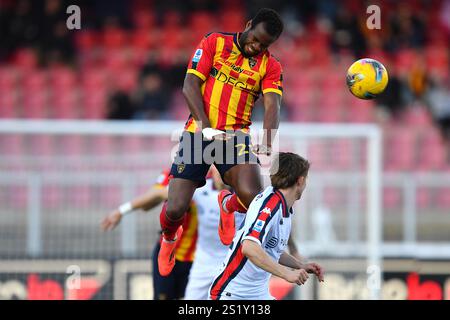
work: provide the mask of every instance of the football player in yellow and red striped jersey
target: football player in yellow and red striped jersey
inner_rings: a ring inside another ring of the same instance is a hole
[[[211,164],[215,165],[225,183],[232,187],[235,192],[222,191],[218,198],[220,209],[219,235],[223,244],[229,245],[235,233],[234,211],[245,212],[253,199],[262,189],[259,161],[257,154],[271,155],[272,140],[279,126],[279,116],[282,92],[282,66],[268,51],[269,46],[276,41],[283,31],[283,24],[279,15],[273,10],[264,8],[257,13],[254,18],[248,21],[243,32],[233,33],[211,33],[205,36],[196,49],[190,60],[183,87],[183,92],[191,113],[180,140],[180,146],[170,172],[173,177],[170,182],[167,207],[163,208],[160,217],[160,221],[163,232],[163,239],[158,260],[159,271],[164,275],[169,275],[175,263],[173,256],[185,214],[196,188],[205,185],[205,177]],[[264,127],[265,131],[262,144],[253,146],[249,134],[252,110],[255,102],[261,93],[264,98]]]
[[[180,238],[175,249],[175,258],[177,261],[177,265],[173,273],[164,278],[159,272],[157,267],[157,258],[162,240],[162,236],[155,246],[152,255],[153,269],[152,278],[153,276],[154,300],[166,300],[179,299],[183,298],[188,281],[189,274],[194,258],[198,234],[198,220],[197,207],[196,203],[192,201],[186,213],[182,226],[184,231],[180,234]],[[163,202],[165,207],[168,193],[167,188],[170,178],[170,171],[166,170],[161,173],[153,187],[145,193],[129,202],[125,203],[118,208],[114,210],[103,219],[101,226],[103,230],[112,230],[119,224],[123,216],[135,210],[141,209],[147,212]]]

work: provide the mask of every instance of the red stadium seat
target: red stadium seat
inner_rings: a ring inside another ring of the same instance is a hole
[[[293,121],[302,122],[311,122],[315,121],[314,115],[313,108],[303,107],[305,108],[297,107],[291,107],[289,110],[289,119]]]
[[[64,200],[64,195],[63,190],[62,190],[60,185],[44,185],[42,191],[43,206],[42,210],[55,209],[60,208],[65,205]]]
[[[7,91],[0,89],[0,118],[13,118],[17,117],[18,95],[17,95],[15,90],[13,91],[5,90]]]
[[[216,19],[211,13],[204,11],[198,11],[190,14],[188,21],[188,28],[191,32],[194,40],[194,43],[198,43],[207,33],[214,31],[220,31],[216,25]]]
[[[160,33],[160,41],[162,44],[163,42],[165,47],[169,47],[173,49],[179,49],[185,46],[186,43],[188,43],[186,40],[187,35],[186,34],[183,30],[178,27],[174,27],[170,26],[162,29]]]
[[[35,119],[40,118],[48,118],[47,101],[47,95],[45,91],[29,91],[27,95],[23,97],[23,108],[22,113],[23,117]]]
[[[181,29],[183,27],[181,23],[182,23],[183,18],[180,12],[176,10],[169,10],[164,14],[163,21],[163,26],[164,28],[171,27],[179,28]]]
[[[0,70],[0,90],[12,90],[16,87],[19,76],[19,73],[17,69],[10,67],[1,67]]]
[[[295,89],[295,91],[299,93],[297,94],[302,94],[307,92],[308,91],[312,91],[317,88],[315,78],[312,72],[306,72],[302,75],[300,75],[292,79],[292,84],[291,84]]]
[[[425,57],[427,66],[431,68],[448,68],[449,64],[449,57],[448,48],[444,45],[430,45],[426,47],[425,52]]]
[[[9,188],[9,194],[7,197],[8,201],[8,205],[7,206],[12,209],[22,210],[21,211],[21,212],[28,207],[28,202],[29,190],[26,186],[18,185],[14,185],[10,187]]]
[[[93,50],[93,48],[98,46],[99,44],[99,37],[96,31],[95,31],[88,29],[82,29],[82,30],[75,32],[75,44],[78,49],[82,52],[88,52]]]
[[[32,136],[28,137],[30,143],[29,144],[29,149],[28,149],[32,154],[34,156],[46,156],[51,155],[54,151],[53,140],[51,136],[47,135],[34,135],[36,136]]]
[[[421,187],[417,189],[416,198],[416,203],[419,209],[425,209],[430,208],[430,207],[432,203],[432,190],[429,188],[425,187]]]
[[[352,140],[344,139],[335,139],[330,145],[330,153],[332,156],[331,160],[332,164],[332,167],[339,171],[344,170],[350,170],[354,169],[357,164],[352,162],[353,158],[354,150],[354,146]]]
[[[118,203],[121,203],[123,195],[121,186],[113,185],[110,185],[106,186],[102,186],[99,190],[99,202],[105,207],[112,208],[117,207]]]
[[[148,31],[154,28],[156,21],[155,13],[149,10],[138,10],[132,14],[132,20],[133,24],[136,29],[149,32]]]
[[[117,90],[117,89],[125,92],[130,93],[137,88],[138,76],[138,70],[135,68],[125,68],[127,69],[115,70],[112,71],[112,75],[116,80],[113,88]]]
[[[38,64],[38,60],[37,55],[35,51],[31,49],[27,49],[23,48],[16,51],[13,58],[13,64],[21,69],[25,71],[32,70],[36,68]]]
[[[238,10],[227,10],[222,13],[219,18],[220,24],[220,30],[224,32],[236,32],[241,30],[245,27],[246,20],[245,16],[242,11]]]
[[[389,209],[400,208],[402,204],[401,201],[402,200],[401,193],[400,189],[395,187],[384,187],[383,190],[383,208],[385,209]]]
[[[142,30],[138,30],[131,33],[130,38],[131,46],[135,49],[142,49],[147,50],[153,48],[157,43],[157,39],[154,34],[160,34],[155,32],[155,30],[151,29],[144,29]]]
[[[87,90],[93,90],[95,91],[101,88],[103,89],[107,87],[108,85],[108,73],[106,69],[100,68],[87,68],[83,70],[82,69],[81,75],[82,74],[81,82],[83,87]]]
[[[288,103],[289,107],[289,111],[290,119],[295,121],[306,122],[315,121],[315,99],[314,92],[310,91],[305,91],[302,93],[297,93],[293,92],[290,99],[286,98],[286,102]],[[294,90],[297,92],[299,90]]]
[[[385,136],[385,169],[397,171],[398,170],[410,170],[414,167],[416,160],[416,134],[407,127],[391,127],[389,131]]]
[[[21,135],[14,135],[10,134],[12,135],[0,135],[0,154],[3,155],[19,155],[22,153],[23,149],[23,136]]]
[[[85,149],[85,139],[81,136],[75,136],[69,135],[71,136],[62,136],[58,137],[58,154],[63,154],[67,156],[74,156],[82,154],[84,149]]]
[[[324,74],[323,78],[321,80],[321,87],[327,89],[325,90],[341,91],[345,92],[347,89],[345,75],[345,73],[338,72],[338,71],[331,70],[327,72],[322,73]]]
[[[124,47],[126,45],[128,38],[128,34],[123,30],[119,28],[115,27],[108,27],[103,31],[102,38],[102,45],[107,49],[115,49]]]
[[[114,154],[115,145],[114,144],[114,137],[108,136],[94,136],[89,139],[89,145],[92,155],[95,155]]]
[[[108,70],[113,70],[122,69],[126,68],[131,65],[133,60],[131,52],[127,49],[113,49],[111,50],[104,50],[103,55],[103,63],[104,67]]]
[[[414,50],[408,49],[403,49],[397,53],[396,60],[396,66],[400,74],[408,74],[417,58],[417,54]]]
[[[175,90],[172,96],[172,99],[169,114],[170,112],[170,118],[174,120],[178,120],[185,121],[189,115],[189,113],[187,105],[183,95],[181,89],[177,89],[179,90]]]
[[[316,120],[320,122],[327,123],[337,123],[341,121],[343,117],[343,111],[342,104],[338,100],[330,99],[325,99],[319,106],[316,110],[316,114],[317,116]]]
[[[366,56],[381,62],[387,69],[389,73],[390,65],[390,58],[386,52],[380,49],[374,48],[370,49],[369,49],[367,54]]]
[[[351,97],[348,103],[347,114],[346,118],[349,122],[362,123],[366,123],[373,122],[375,118],[375,106],[373,101],[369,100],[363,100]]]
[[[323,170],[329,168],[329,159],[327,151],[328,149],[328,145],[322,141],[316,140],[309,144],[307,148],[307,156],[308,160],[312,163],[314,163],[314,168],[316,168],[316,170]]]
[[[146,139],[139,136],[124,136],[122,142],[121,146],[121,150],[123,150],[123,152],[128,152],[131,154],[142,152],[144,151],[143,147],[144,143],[143,139]]]
[[[439,132],[435,129],[433,130],[429,129],[424,135],[420,144],[419,159],[417,163],[417,169],[426,171],[444,169],[446,162],[446,148],[442,139]]]
[[[40,91],[46,88],[47,86],[48,75],[47,72],[43,71],[34,71],[32,72],[28,72],[22,79],[21,83],[24,87],[25,90],[36,90]]]
[[[447,188],[443,188],[439,190],[437,195],[436,202],[438,207],[442,209],[444,209],[448,212],[450,209],[450,189],[448,186]]]
[[[317,119],[320,122],[329,122],[327,123],[336,122],[341,122],[343,119],[344,113],[343,115],[344,100],[345,96],[343,90],[337,90],[333,88],[328,88],[318,96],[318,100],[316,109]]]
[[[53,89],[64,89],[68,88],[73,89],[73,87],[77,85],[77,76],[76,72],[71,69],[67,68],[56,68],[49,71],[49,80],[51,85]]]
[[[330,208],[342,207],[344,205],[343,204],[347,203],[347,199],[344,198],[346,194],[342,188],[330,187],[325,187],[323,193],[323,200],[324,204]]]
[[[91,91],[85,91],[84,96],[82,100],[83,109],[82,114],[82,118],[91,119],[104,119],[106,115],[106,105],[107,101],[106,92],[104,91],[95,92]]]
[[[66,195],[65,204],[71,208],[82,209],[90,207],[93,200],[93,195],[90,186],[84,185],[80,186],[71,186],[64,188],[64,194]]]
[[[74,119],[79,118],[79,111],[78,95],[76,90],[65,90],[67,91],[55,92],[54,90],[51,102],[51,117],[58,119]]]
[[[433,125],[433,121],[431,116],[429,112],[426,108],[425,106],[416,106],[409,108],[403,112],[402,117],[402,121],[406,124],[411,126],[412,127],[421,127],[421,128],[434,126]]]

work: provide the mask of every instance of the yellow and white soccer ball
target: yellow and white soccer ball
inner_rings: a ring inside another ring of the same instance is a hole
[[[376,60],[368,58],[364,58],[353,63],[349,68],[347,72],[347,85],[351,93],[355,96],[361,99],[372,99],[376,97],[384,91],[388,83],[388,74],[386,69],[383,64]]]

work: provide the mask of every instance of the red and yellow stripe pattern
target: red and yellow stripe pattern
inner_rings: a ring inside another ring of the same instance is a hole
[[[190,206],[187,212],[186,211],[185,219],[183,223],[183,232],[181,238],[178,242],[175,251],[175,256],[176,260],[184,262],[192,262],[194,259],[195,252],[198,235],[198,209],[194,201],[192,201]],[[157,180],[153,187],[156,188],[167,188],[171,177],[170,174],[170,170],[164,170],[160,175]],[[160,241],[163,240],[161,236]]]
[[[180,240],[178,241],[175,252],[175,256],[176,260],[186,262],[192,262],[194,259],[195,252],[198,235],[198,220],[197,207],[193,201],[185,217],[185,220],[183,224],[183,232]]]
[[[247,58],[242,54],[237,40],[238,34],[213,33],[206,36],[202,41],[190,61],[187,72],[196,75],[204,81],[201,89],[203,97],[204,109],[211,123],[211,127],[221,130],[240,130],[247,132],[250,125],[253,106],[260,93],[274,92],[282,96],[282,71],[280,63],[267,51],[264,52],[253,58]],[[191,115],[186,123],[185,130],[195,133],[198,127]]]

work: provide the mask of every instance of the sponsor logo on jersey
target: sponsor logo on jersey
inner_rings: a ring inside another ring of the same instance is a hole
[[[255,73],[254,72],[247,70],[246,70],[239,66],[237,66],[231,62],[226,60],[224,60],[223,63],[224,64],[228,66],[233,70],[236,72],[245,74],[246,75],[251,76]]]
[[[262,229],[264,225],[265,221],[258,219],[255,224],[253,228],[253,230],[258,231],[256,232],[261,232]]]
[[[273,237],[271,238],[267,241],[267,242],[265,246],[267,248],[271,248],[271,249],[275,248],[278,244],[279,239],[277,237]]]
[[[185,168],[185,164],[179,164],[177,167],[177,171],[180,175],[184,170]]]
[[[210,75],[216,79],[217,80],[226,84],[230,84],[231,85],[247,92],[255,96],[255,97],[258,96],[259,92],[255,90],[255,87],[241,81],[236,78],[226,74],[224,72],[220,71],[214,67],[212,69],[211,67]]]
[[[260,193],[256,196],[255,201],[258,200],[263,197],[263,193]]]
[[[192,61],[195,62],[199,62],[202,55],[203,51],[202,49],[197,49],[193,57]]]

